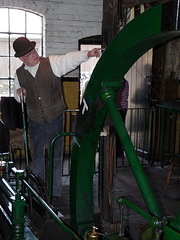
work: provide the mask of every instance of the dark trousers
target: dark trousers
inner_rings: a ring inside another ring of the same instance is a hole
[[[48,155],[48,159],[49,161],[49,156],[50,144],[51,140],[58,134],[63,132],[64,128],[64,114],[61,114],[58,116],[53,120],[49,123],[47,122],[41,123],[43,124],[30,120],[29,121],[29,127],[30,139],[33,151],[32,161],[31,164],[31,168],[32,172],[38,175],[44,182],[45,180],[45,148],[47,148]],[[62,192],[62,167],[63,145],[63,138],[61,137],[56,140],[54,145],[53,160],[53,196],[57,196],[60,197]]]

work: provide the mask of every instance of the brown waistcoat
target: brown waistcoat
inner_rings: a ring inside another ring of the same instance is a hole
[[[24,63],[17,71],[17,75],[19,80],[20,86],[25,88],[27,90],[26,103],[29,119],[42,123],[45,121],[50,122],[57,116],[64,111],[65,107],[61,86],[61,78],[56,77],[52,71],[49,61],[49,58],[41,58],[39,67],[37,72],[35,78],[26,70],[24,68]]]

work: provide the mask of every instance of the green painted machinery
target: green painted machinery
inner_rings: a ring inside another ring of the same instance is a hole
[[[120,85],[120,81],[135,62],[147,51],[157,45],[175,37],[180,36],[179,1],[169,1],[169,2],[155,6],[137,17],[124,27],[111,42],[96,65],[84,95],[81,106],[76,126],[74,141],[73,142],[70,187],[70,204],[71,224],[72,228],[82,236],[94,225],[93,196],[93,180],[95,157],[97,147],[100,134],[103,127],[105,116],[109,112],[114,124],[116,130],[121,141],[129,162],[146,205],[150,215],[155,218],[160,219],[163,217],[150,186],[145,175],[118,110],[115,104],[116,92]],[[180,239],[180,213],[177,213],[177,218],[169,223],[165,223],[163,229],[165,233],[163,239],[172,239],[170,240]],[[154,230],[155,226],[151,223],[151,229]],[[129,207],[134,206],[131,203]],[[139,213],[142,214],[141,210]]]
[[[98,62],[94,70],[84,95],[81,106],[76,126],[75,133],[67,134],[74,136],[71,163],[70,194],[70,206],[71,228],[65,225],[53,211],[49,205],[41,197],[24,178],[24,172],[20,170],[16,170],[13,164],[11,167],[16,177],[16,190],[2,177],[0,177],[0,184],[1,190],[8,200],[12,205],[12,239],[24,239],[24,225],[25,221],[24,214],[25,200],[23,192],[26,188],[57,224],[74,239],[87,239],[89,233],[92,233],[92,229],[94,225],[93,192],[93,178],[95,162],[95,156],[100,134],[102,130],[107,112],[109,112],[124,149],[145,203],[147,207],[148,211],[147,213],[124,198],[118,198],[116,203],[120,205],[121,213],[124,205],[130,208],[148,220],[149,224],[145,225],[140,234],[139,239],[144,240],[149,239],[180,240],[180,207],[176,217],[164,217],[160,209],[140,163],[124,124],[115,103],[117,89],[120,87],[120,81],[135,62],[146,52],[158,44],[165,42],[170,39],[180,36],[180,25],[179,12],[180,0],[166,2],[156,6],[138,16],[122,29],[109,45]],[[119,236],[109,237],[104,234],[103,239],[123,239],[123,232],[119,232]],[[51,200],[52,175],[50,171],[49,190],[49,196]],[[62,133],[55,137],[53,141],[64,134]],[[3,160],[9,160],[9,156],[4,156]],[[121,214],[120,221],[120,225],[123,218]],[[50,169],[52,169],[52,162],[50,162]],[[28,161],[26,163],[28,173]],[[27,161],[29,156],[26,156]]]

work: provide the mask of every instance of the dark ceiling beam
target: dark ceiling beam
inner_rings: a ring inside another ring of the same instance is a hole
[[[160,3],[168,2],[169,0],[119,0],[104,0],[103,3],[103,11],[102,32],[102,48],[106,48],[110,41],[113,39],[120,29],[126,22],[127,13],[128,9],[132,8],[133,7],[137,7],[143,4],[145,5],[145,9],[151,8],[152,7]]]
[[[155,1],[151,0],[124,0],[120,1],[123,7],[132,7],[137,5],[148,4],[156,5],[160,3],[163,3],[168,1],[170,0],[159,0]]]

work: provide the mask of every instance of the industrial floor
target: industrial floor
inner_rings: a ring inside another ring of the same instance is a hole
[[[118,236],[119,230],[120,213],[118,204],[116,202],[116,198],[122,196],[133,203],[138,207],[147,212],[146,206],[143,199],[134,176],[130,167],[125,163],[128,163],[126,158],[124,166],[116,168],[113,178],[113,184],[111,198],[112,205],[111,203],[109,218],[101,220],[101,225],[99,215],[101,211],[99,205],[100,205],[98,195],[98,171],[94,175],[94,205],[95,213],[98,213],[96,220],[97,227],[100,227],[100,231],[111,236]],[[143,168],[158,204],[162,212],[163,216],[176,216],[180,205],[180,179],[171,179],[166,196],[163,195],[166,181],[169,169],[169,164],[163,167],[163,168],[156,163],[155,166],[151,166],[144,161]],[[42,214],[38,207],[31,218],[27,217],[26,220],[26,224],[28,227],[27,231],[31,230],[35,237],[25,237],[26,240],[70,240],[73,238],[59,227],[51,217],[43,213]],[[129,208],[125,207],[124,211],[125,225],[125,238],[116,238],[121,239],[138,240],[139,232],[147,221],[142,217]],[[63,176],[63,190],[59,205],[59,212],[64,216],[61,218],[69,227],[70,223],[69,189],[69,176]],[[180,176],[180,168],[174,167],[173,176]],[[117,160],[121,162],[121,159]],[[28,232],[28,236],[30,236]]]
[[[109,235],[114,236],[118,234],[119,230],[119,208],[116,202],[116,197],[124,196],[128,200],[132,202],[137,206],[146,211],[146,207],[143,199],[136,182],[130,167],[121,167],[117,169],[113,179],[112,204],[111,209],[111,214],[110,218],[102,221],[102,226],[101,231],[105,232]],[[148,179],[150,185],[153,191],[158,204],[164,216],[176,216],[178,209],[180,201],[180,180],[174,179],[171,180],[165,197],[163,194],[169,168],[169,164],[163,168],[159,166],[152,166],[146,165],[142,167]],[[124,211],[125,225],[126,233],[125,238],[117,238],[120,239],[125,239],[138,240],[139,232],[142,227],[147,221],[142,217],[133,211],[125,207]],[[70,214],[69,207],[69,177],[65,176],[63,179],[63,191],[60,203],[59,204],[59,210],[65,216],[61,219],[69,225],[69,218]],[[38,239],[61,240],[68,240],[72,239],[69,235],[65,233],[58,227],[53,228],[56,224],[50,218],[47,222],[47,226],[46,237],[38,237]],[[94,205],[95,211],[98,211],[98,173],[95,173],[94,178]],[[174,167],[173,175],[180,175],[180,169]]]

